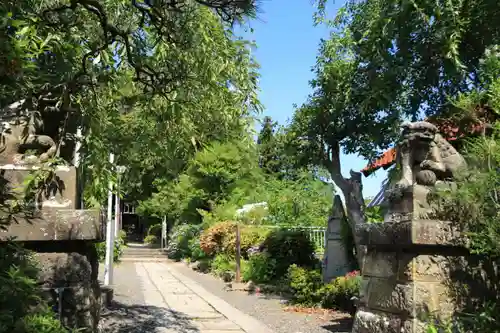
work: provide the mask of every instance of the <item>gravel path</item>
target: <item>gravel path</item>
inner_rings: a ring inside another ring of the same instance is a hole
[[[346,333],[351,331],[351,320],[349,316],[341,313],[324,315],[322,314],[307,314],[285,311],[280,298],[267,295],[251,295],[242,291],[224,291],[224,282],[208,274],[201,274],[193,270],[183,263],[168,262],[170,266],[187,277],[199,283],[204,288],[211,293],[227,302],[239,310],[261,321],[272,329],[277,333]]]

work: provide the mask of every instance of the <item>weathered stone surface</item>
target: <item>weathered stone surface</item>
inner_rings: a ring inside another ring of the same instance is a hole
[[[450,265],[448,258],[442,255],[428,255],[424,254],[422,255],[407,253],[399,255],[398,270],[398,280],[418,281],[441,282],[449,278]]]
[[[22,218],[12,223],[4,230],[0,230],[0,238],[16,237],[16,241],[40,241],[63,240],[93,240],[97,241],[103,239],[102,229],[104,220],[99,210],[60,210],[44,211],[41,216],[33,219]]]
[[[403,322],[401,329],[401,333],[427,333],[428,331],[427,327],[428,323],[421,321],[418,319],[411,319]]]
[[[371,251],[366,254],[363,269],[363,276],[380,277],[384,277],[389,278],[396,275],[398,267],[397,262],[397,257],[395,252],[385,252]]]
[[[76,168],[68,166],[58,166],[55,171],[55,176],[48,186],[48,190],[41,194],[41,209],[54,208],[60,208],[73,209],[77,208],[77,181]],[[7,191],[15,196],[19,196],[23,194],[24,188],[24,182],[27,176],[33,171],[39,169],[39,166],[12,165],[0,165],[0,169],[1,173],[0,178]]]
[[[45,162],[55,155],[57,151],[57,146],[54,140],[49,136],[36,133],[42,128],[37,122],[33,122],[31,117],[27,114],[18,114],[9,110],[3,109],[0,117],[2,122],[0,146],[0,163],[5,164],[9,163],[20,164],[33,164]],[[38,154],[27,154],[28,151],[36,151]]]
[[[449,142],[440,135],[436,126],[426,121],[405,124],[402,128],[402,140],[397,144],[396,153],[397,164],[401,171],[401,178],[389,187],[384,196],[389,202],[389,214],[394,213],[412,213],[415,219],[425,219],[432,210],[428,195],[438,182],[447,182],[454,179],[459,172],[467,166],[464,158]]]
[[[371,278],[370,281],[368,301],[368,306],[369,308],[382,310],[393,313],[399,313],[409,315],[412,310],[412,305],[414,301],[414,296],[412,286],[407,284],[400,284],[396,282],[385,279]]]
[[[336,195],[333,204],[330,216],[328,220],[328,227],[325,242],[325,249],[323,259],[323,281],[328,282],[334,278],[345,275],[350,269],[350,262],[341,235],[342,224],[346,217],[344,208],[340,196]]]
[[[78,253],[37,253],[36,257],[40,264],[40,282],[56,287],[63,286],[68,283],[91,283],[91,274],[92,268],[90,263],[86,257]]]
[[[37,253],[36,256],[40,264],[40,271],[39,282],[47,293],[48,300],[60,315],[63,323],[69,327],[81,328],[85,332],[96,332],[100,316],[101,302],[101,297],[100,286],[97,280],[97,274],[92,254],[66,253]]]
[[[401,319],[396,316],[374,311],[364,308],[360,308],[356,313],[354,320],[352,332],[363,333],[401,333]]]
[[[452,222],[435,220],[411,220],[413,221],[372,224],[368,224],[360,229],[361,243],[368,246],[390,246],[394,249],[401,248],[406,248],[414,246],[434,246],[457,247],[463,247],[466,243],[466,239]]]
[[[9,228],[0,231],[0,238],[14,237],[19,241],[64,240],[101,240],[102,218],[99,210],[78,210],[77,181],[76,168],[61,166],[56,168],[55,175],[47,190],[42,192],[37,203],[38,207],[34,207],[32,212],[13,215]],[[38,166],[2,165],[0,169],[0,179],[7,193],[11,193],[8,198],[2,198],[6,201],[18,199],[23,195],[24,180]]]
[[[368,302],[369,290],[371,278],[370,277],[362,276],[360,287],[359,304],[362,305],[367,305]]]
[[[456,309],[457,285],[451,281],[457,281],[457,271],[465,269],[464,260],[458,260],[458,264],[451,264],[459,257],[469,255],[465,249],[467,241],[453,222],[433,219],[436,208],[429,195],[439,187],[454,187],[453,180],[459,170],[467,166],[463,158],[438,132],[434,125],[424,122],[418,122],[404,126],[403,139],[397,146],[397,165],[402,170],[401,178],[387,189],[385,196],[388,206],[388,211],[382,224],[370,224],[360,228],[360,243],[367,246],[367,252],[362,270],[363,278],[360,303],[361,307],[356,314],[353,333],[376,333],[380,332],[421,333],[426,331],[425,319],[431,314],[442,319],[450,318]]]

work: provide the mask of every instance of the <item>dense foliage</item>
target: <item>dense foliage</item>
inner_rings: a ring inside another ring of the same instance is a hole
[[[85,199],[88,205],[100,205],[105,197],[107,181],[114,178],[107,156],[111,150],[118,155],[118,162],[129,166],[125,176],[131,185],[126,189],[130,198],[149,196],[154,188],[147,185],[160,175],[175,178],[183,169],[187,161],[203,143],[228,137],[237,137],[248,124],[250,114],[260,106],[256,98],[256,65],[249,55],[249,43],[233,35],[231,26],[236,19],[240,21],[255,11],[253,1],[162,1],[158,2],[76,1],[8,1],[1,4],[0,60],[2,65],[0,88],[0,108],[22,99],[21,110],[26,110],[40,132],[52,136],[61,148],[59,154],[71,163],[77,126],[81,127],[84,140],[82,149],[86,183]]]
[[[118,238],[117,236],[114,240],[113,258],[113,262],[117,263],[120,262],[120,259],[126,246],[126,235],[125,231],[121,230],[119,233]],[[97,251],[97,255],[100,262],[104,262],[105,261],[106,251],[106,242],[100,242],[95,244],[96,249]]]
[[[500,43],[500,26],[488,22],[500,13],[500,2],[488,0],[435,2],[426,0],[405,2],[385,0],[348,1],[332,19],[328,10],[329,0],[319,0],[316,23],[326,25],[331,31],[329,38],[321,41],[314,70],[315,76],[310,83],[312,91],[307,100],[296,108],[291,124],[287,129],[288,145],[297,157],[298,164],[320,166],[327,170],[331,178],[343,192],[350,224],[353,230],[358,225],[366,222],[364,201],[362,195],[361,173],[353,172],[347,177],[341,166],[340,152],[358,154],[370,160],[383,150],[392,145],[398,137],[400,123],[409,120],[419,120],[430,115],[445,115],[457,110],[448,100],[462,94],[485,90],[480,77],[480,60],[490,46]],[[354,237],[359,259],[363,252],[359,244],[359,240]]]
[[[41,332],[62,333],[70,333],[55,317],[55,313],[51,310],[42,297],[42,291],[38,285],[38,281],[39,267],[32,253],[26,250],[12,242],[3,242],[0,247],[0,333],[37,333]]]
[[[313,171],[294,169],[294,180],[282,177],[278,174],[268,174],[265,168],[259,166],[261,146],[248,141],[237,142],[230,141],[226,143],[215,142],[196,153],[188,163],[186,171],[173,181],[164,178],[156,179],[157,191],[148,200],[142,201],[139,208],[143,215],[166,216],[168,221],[174,224],[185,223],[199,224],[204,222],[208,225],[226,220],[234,220],[236,211],[246,204],[266,202],[268,208],[264,211],[254,210],[240,218],[248,223],[259,224],[312,226],[325,226],[333,195],[333,186],[324,182]]]

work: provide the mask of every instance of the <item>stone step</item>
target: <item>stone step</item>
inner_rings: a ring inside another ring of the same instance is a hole
[[[163,255],[165,254],[161,251],[146,251],[128,250],[130,251],[124,250],[123,253],[125,255],[141,255],[150,256]]]
[[[127,244],[127,246],[124,250],[121,258],[120,259],[121,261],[132,262],[141,262],[149,261],[156,262],[163,261],[168,259],[166,253],[156,246],[152,246],[141,244]]]
[[[146,257],[126,256],[122,256],[120,259],[121,262],[159,262],[168,261],[168,259],[166,256],[152,257]]]
[[[159,249],[144,249],[130,248],[126,248],[122,250],[125,253],[138,253],[153,254],[160,253],[163,252]]]
[[[121,258],[161,258],[167,258],[167,256],[165,255],[142,255],[131,254],[127,255],[122,255]]]

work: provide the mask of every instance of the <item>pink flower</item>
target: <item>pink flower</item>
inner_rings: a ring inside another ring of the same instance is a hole
[[[359,276],[360,272],[361,271],[356,270],[354,271],[347,273],[345,277],[348,278],[356,277]]]

